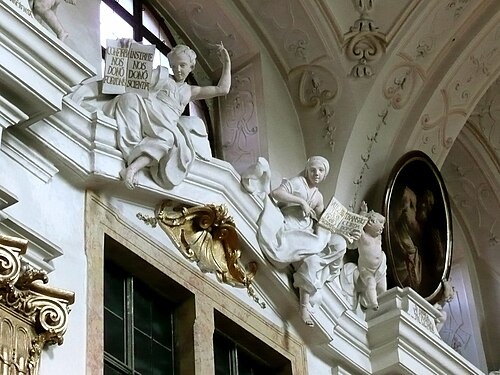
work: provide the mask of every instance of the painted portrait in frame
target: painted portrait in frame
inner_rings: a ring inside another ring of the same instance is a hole
[[[443,180],[438,169],[432,160],[424,153],[420,151],[411,151],[403,156],[392,169],[385,192],[384,203],[384,212],[387,222],[384,232],[384,246],[387,256],[389,282],[392,286],[411,287],[420,295],[432,303],[436,302],[440,298],[442,291],[441,281],[448,278],[450,272],[452,251],[452,229],[450,209],[448,194]]]

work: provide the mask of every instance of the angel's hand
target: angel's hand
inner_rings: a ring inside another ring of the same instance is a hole
[[[118,41],[121,49],[122,48],[129,48],[133,41],[133,39],[131,38],[119,38]]]
[[[225,64],[229,63],[230,59],[229,53],[228,52],[226,48],[224,47],[222,42],[216,44],[217,51],[217,55],[222,63]]]
[[[368,207],[366,202],[364,201],[362,201],[360,208],[360,214],[364,215],[365,214],[368,212]]]

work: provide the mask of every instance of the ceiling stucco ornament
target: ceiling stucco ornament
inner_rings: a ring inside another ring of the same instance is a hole
[[[189,17],[191,30],[196,38],[207,43],[212,43],[221,40],[224,44],[229,40],[235,40],[235,35],[224,28],[221,23],[216,21],[218,19],[211,16],[210,12],[213,11],[211,7],[202,5],[200,2],[188,2],[185,7],[185,10]],[[206,21],[208,20],[212,23]]]
[[[319,117],[323,123],[325,128],[324,138],[327,140],[332,152],[335,147],[334,135],[336,128],[333,122],[332,118],[334,114],[333,102],[337,95],[338,89],[338,84],[333,74],[323,67],[314,63],[297,70],[293,70],[291,74],[300,71],[299,89],[298,93],[300,104],[305,107],[313,109],[317,111]]]
[[[472,111],[484,94],[485,87],[489,86],[498,73],[500,52],[499,44],[500,36],[500,26],[493,20],[484,28],[489,32],[484,32],[475,39],[474,48],[461,58],[461,63],[456,62],[456,69],[451,70],[449,76],[445,77],[437,90],[433,94],[422,113],[419,123],[420,127],[416,128],[412,140],[414,147],[432,153],[434,159],[443,161]],[[489,104],[493,104],[493,114],[495,105],[494,100]]]
[[[74,304],[74,293],[45,285],[48,281],[47,274],[43,271],[34,269],[23,265],[22,256],[27,251],[28,241],[24,239],[0,235],[0,325],[2,329],[0,333],[0,343],[2,343],[2,351],[0,355],[0,366],[2,374],[13,373],[37,375],[39,370],[41,352],[46,345],[62,344],[68,323],[69,305]]]
[[[447,135],[447,127],[451,117],[455,115],[463,116],[465,118],[468,114],[461,108],[450,108],[449,99],[447,93],[443,90],[441,90],[442,105],[443,113],[432,120],[429,114],[425,114],[422,116],[420,121],[422,130],[426,132],[434,131],[436,136],[432,137],[428,134],[424,134],[422,137],[422,144],[428,144],[434,140],[436,140],[434,145],[431,148],[431,153],[436,154],[439,152],[441,147],[448,149],[453,145],[454,139]]]
[[[295,57],[303,61],[307,61],[307,50],[309,43],[309,36],[304,32],[300,30],[294,29],[284,37],[284,48]]]
[[[467,136],[467,142],[456,142],[450,153],[449,157],[443,166],[443,170],[450,192],[450,196],[460,216],[467,221],[467,226],[476,250],[479,256],[484,259],[490,259],[491,265],[498,264],[499,255],[500,229],[498,218],[499,205],[497,195],[490,180],[481,170],[475,159],[468,157],[469,153],[460,153],[462,147],[471,152],[480,153],[483,146],[482,141],[468,122],[464,134],[459,135],[462,140]],[[492,266],[491,272],[498,274],[498,270]]]
[[[350,75],[356,78],[373,76],[374,72],[370,64],[378,60],[386,50],[387,42],[385,34],[379,32],[377,27],[374,22],[368,15],[372,11],[374,4],[374,0],[356,0],[355,7],[360,15],[351,27],[348,33],[344,35],[344,45],[347,58],[353,61],[358,61],[351,70]]]
[[[475,128],[484,138],[485,142],[485,148],[489,149],[494,154],[497,161],[500,161],[500,79],[497,79],[493,85],[489,89],[475,108],[468,121],[470,126]]]
[[[377,113],[378,120],[374,128],[367,135],[367,146],[366,150],[360,157],[362,163],[359,174],[353,182],[355,186],[355,191],[349,209],[354,210],[360,200],[359,196],[364,177],[370,168],[369,162],[378,139],[384,127],[391,123],[390,119],[391,113],[404,107],[409,100],[416,87],[419,80],[425,81],[425,74],[419,66],[403,56],[403,62],[395,66],[388,76],[383,87],[383,94],[386,101],[385,107]]]
[[[136,217],[155,228],[158,224],[174,243],[178,249],[188,260],[196,262],[201,271],[214,273],[219,281],[232,286],[246,288],[249,296],[262,308],[266,307],[265,303],[261,302],[254,289],[252,283],[257,271],[257,266],[256,262],[251,262],[245,267],[240,259],[241,253],[237,231],[233,218],[228,215],[227,207],[223,205],[208,204],[203,206],[189,207],[172,204],[174,202],[166,200],[160,203],[155,210],[155,216],[151,217],[138,213]]]
[[[389,74],[385,82],[383,92],[384,97],[388,100],[388,104],[394,109],[398,110],[403,108],[410,100],[417,87],[418,83],[425,81],[425,73],[421,67],[406,56],[401,56],[403,61],[395,66]]]

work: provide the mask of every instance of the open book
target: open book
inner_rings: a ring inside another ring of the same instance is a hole
[[[102,92],[105,94],[121,94],[127,92],[136,92],[142,96],[147,97],[149,93],[154,55],[156,46],[152,45],[145,45],[132,41],[126,46],[119,40],[107,39],[107,43],[105,61],[105,67]]]
[[[354,241],[354,239],[351,234],[354,229],[358,229],[362,231],[365,225],[368,221],[367,217],[351,212],[334,197],[332,198],[323,212],[318,222],[318,224],[334,233],[342,234],[350,244]]]

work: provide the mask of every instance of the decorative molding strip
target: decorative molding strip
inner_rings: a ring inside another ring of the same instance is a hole
[[[29,119],[28,115],[14,105],[11,101],[0,95],[0,144],[1,146],[2,130],[14,125],[20,122],[25,121]]]
[[[8,236],[0,235],[0,324],[2,328],[0,332],[0,375],[14,374],[37,375],[39,371],[41,352],[46,345],[62,344],[68,323],[69,305],[74,304],[74,292],[58,289],[45,285],[48,281],[48,277],[44,271],[22,266],[22,257],[26,252],[28,245],[28,240]]]
[[[1,211],[10,206],[18,202],[18,200],[17,196],[13,193],[9,191],[1,185],[0,186],[0,211]]]
[[[247,270],[240,261],[241,253],[238,236],[233,218],[229,216],[225,205],[215,205],[211,204],[189,208],[178,205],[173,206],[171,201],[167,200],[162,202],[155,210],[155,217],[148,217],[138,213],[136,217],[155,228],[157,223],[172,240],[183,255],[188,259],[197,263],[201,271],[215,273],[219,281],[237,287],[245,287],[249,295],[262,308],[267,307],[256,295],[252,284],[257,268],[256,262],[250,262]]]
[[[42,270],[47,273],[53,272],[54,268],[52,260],[64,254],[63,252],[59,247],[52,243],[42,236],[34,231],[26,227],[4,212],[0,212],[0,236],[5,235],[13,237],[25,238],[28,242],[27,248],[28,252],[23,257],[23,261],[31,266]]]
[[[3,138],[2,151],[23,168],[28,171],[45,183],[48,183],[59,171],[53,164],[52,162],[42,156],[26,143],[22,141],[17,137],[9,132],[5,132]]]
[[[384,127],[391,122],[390,119],[391,114],[401,109],[409,102],[411,95],[416,89],[419,80],[425,81],[425,74],[419,66],[411,61],[407,56],[400,56],[404,61],[393,68],[384,84],[383,91],[384,98],[386,99],[386,106],[377,115],[379,119],[371,135],[367,135],[368,145],[365,153],[360,156],[362,163],[359,175],[353,182],[355,186],[355,194],[349,207],[352,211],[357,207],[361,187],[363,182],[363,178],[370,168],[369,163],[374,148],[377,142],[377,139]]]
[[[70,92],[73,86],[95,75],[95,68],[56,39],[35,20],[32,13],[26,9],[27,0],[9,1],[0,1],[0,18],[2,22],[0,26],[0,69],[2,73],[2,80],[0,84],[0,89],[3,98],[17,98],[12,103],[16,108],[17,117],[27,123],[32,123],[52,114],[61,109],[61,100],[64,95]]]

